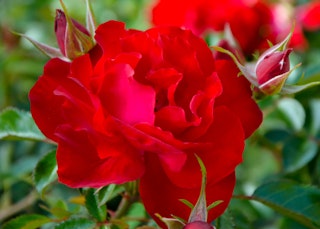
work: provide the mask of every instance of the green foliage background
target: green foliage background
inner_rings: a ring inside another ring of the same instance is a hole
[[[48,58],[26,41],[10,32],[14,31],[25,34],[39,41],[56,46],[53,28],[56,8],[60,8],[59,0],[0,0],[0,112],[0,185],[0,227],[10,220],[19,216],[20,220],[7,225],[6,228],[22,228],[18,224],[33,228],[45,224],[44,228],[94,228],[97,222],[103,221],[107,211],[100,204],[107,204],[109,210],[119,203],[120,193],[129,188],[109,186],[97,193],[92,190],[72,190],[56,182],[56,166],[48,158],[54,158],[54,145],[45,143],[40,132],[35,128],[29,113],[28,92],[41,73]],[[217,228],[226,229],[238,228],[243,229],[288,229],[320,228],[320,201],[320,87],[316,86],[294,96],[273,96],[259,102],[265,117],[262,127],[248,140],[244,156],[244,162],[237,170],[238,180],[235,195],[226,213],[216,221]],[[149,27],[148,14],[152,1],[142,0],[91,0],[98,24],[111,19],[125,21],[128,28],[145,29]],[[303,73],[305,77],[298,82],[303,83],[320,80],[320,32],[310,32],[305,34],[310,42],[310,48],[305,53],[294,53],[291,58],[293,65],[302,61],[302,66],[293,74],[288,83],[295,83]],[[129,217],[139,220],[127,221],[132,229],[141,224],[155,225],[148,218],[141,204],[132,199],[132,204],[124,214],[124,218]],[[64,0],[72,17],[84,23],[85,16],[85,1],[73,0]],[[125,228],[120,221],[112,228]],[[7,108],[15,107],[23,111]],[[298,4],[306,2],[300,0]],[[75,215],[79,218],[69,217]]]

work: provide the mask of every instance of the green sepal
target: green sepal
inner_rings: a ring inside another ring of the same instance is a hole
[[[161,217],[161,215],[157,214],[155,215],[166,225],[168,229],[183,229],[185,225],[184,223],[176,218],[171,218]]]

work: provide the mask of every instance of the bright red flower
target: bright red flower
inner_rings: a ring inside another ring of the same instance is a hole
[[[218,200],[225,201],[209,213],[209,220],[213,220],[225,210],[231,197],[235,183],[234,169],[241,162],[245,139],[258,127],[261,121],[261,112],[251,97],[250,84],[243,78],[237,77],[238,69],[231,61],[215,61],[212,53],[205,42],[190,31],[172,27],[153,28],[146,31],[126,30],[121,22],[111,21],[101,25],[97,30],[95,38],[98,45],[87,54],[75,59],[70,63],[57,59],[50,60],[45,67],[44,72],[30,92],[31,112],[38,126],[47,137],[58,143],[57,156],[59,181],[71,187],[99,187],[114,183],[119,184],[141,178],[140,187],[141,197],[150,215],[154,217],[154,213],[159,213],[164,217],[175,215],[185,218],[189,217],[190,209],[177,199],[186,199],[192,202],[196,202],[201,186],[201,174],[195,153],[201,158],[207,169],[207,195],[208,203]]]
[[[199,1],[189,0],[185,1],[179,0],[159,0],[157,4],[154,7],[152,13],[152,20],[155,25],[170,25],[183,26],[192,30],[195,34],[199,35],[209,30],[219,31],[223,31],[226,25],[229,24],[233,34],[245,54],[250,55],[257,49],[264,49],[268,47],[266,40],[267,39],[274,43],[277,35],[274,32],[274,20],[271,7],[262,1],[234,0],[219,1],[205,0],[197,0]]]
[[[297,19],[298,21],[306,30],[311,31],[319,30],[320,28],[320,1],[318,0],[316,0],[302,5],[297,8]]]

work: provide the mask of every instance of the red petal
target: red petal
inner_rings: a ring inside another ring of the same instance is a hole
[[[191,209],[180,201],[181,198],[189,201],[194,204],[195,204],[200,193],[201,179],[188,179],[189,183],[197,188],[185,187],[187,188],[181,188],[173,184],[162,170],[161,165],[157,158],[153,155],[148,155],[146,162],[147,167],[144,175],[140,181],[140,194],[145,207],[148,212],[162,228],[166,228],[162,222],[154,215],[157,213],[163,217],[167,217],[171,218],[174,215],[182,218],[188,220],[191,210]],[[227,207],[232,195],[235,183],[235,178],[234,173],[232,173],[218,182],[212,182],[208,178],[208,184],[206,188],[207,199],[207,203],[210,204],[218,200],[224,200],[221,204],[209,211],[208,220],[209,222],[213,220],[223,213],[226,208]],[[200,170],[199,164],[198,166],[197,170]]]
[[[262,121],[262,113],[255,101],[252,98],[252,92],[250,87],[250,83],[242,76],[238,76],[239,70],[232,61],[220,60],[216,62],[216,66],[218,74],[223,85],[223,92],[221,96],[216,99],[215,107],[222,106],[226,106],[236,114],[240,118],[245,134],[246,138],[248,137],[258,128]]]
[[[69,73],[70,64],[63,61],[59,59],[51,59],[45,66],[43,75],[41,76],[31,90],[29,95],[31,110],[32,115],[36,123],[42,132],[50,139],[55,140],[54,132],[57,126],[63,122],[63,116],[61,108],[63,102],[63,98],[54,95],[54,91],[60,84],[66,80]],[[50,101],[50,104],[47,102]]]
[[[133,77],[134,71],[128,64],[115,64],[115,65],[107,67],[99,93],[100,100],[105,110],[107,111],[116,118],[119,119],[128,124],[145,123],[153,124],[154,120],[155,95],[155,91],[149,86],[138,83]]]
[[[59,139],[59,144],[57,154],[58,172],[59,180],[63,183],[73,188],[84,187],[93,187],[98,188],[113,183],[119,184],[137,179],[143,174],[145,168],[141,152],[132,147],[124,140],[118,136],[113,137],[94,134],[83,130],[75,130],[69,126],[65,125],[60,127],[57,131],[57,136]],[[104,159],[99,156],[104,154]]]
[[[232,173],[238,164],[242,162],[242,155],[244,148],[244,136],[241,123],[237,116],[231,111],[225,107],[220,107],[215,109],[214,116],[214,121],[207,131],[205,135],[198,139],[198,144],[195,144],[185,149],[187,155],[187,159],[181,170],[177,172],[173,171],[164,164],[163,165],[164,170],[171,181],[174,185],[184,188],[194,188],[200,185],[189,181],[201,180],[201,174],[198,163],[195,157],[195,153],[202,159],[207,169],[208,180],[215,183]]]

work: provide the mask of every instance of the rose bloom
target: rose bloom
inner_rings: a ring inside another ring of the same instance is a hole
[[[140,194],[147,211],[158,220],[154,214],[158,213],[164,217],[178,216],[187,219],[191,210],[178,199],[185,199],[195,204],[200,192],[201,182],[201,172],[195,154],[203,160],[207,170],[207,184],[206,191],[208,204],[221,199],[225,201],[209,212],[210,221],[221,215],[229,203],[235,184],[234,168],[242,161],[244,141],[260,124],[262,117],[261,111],[251,97],[250,85],[244,77],[238,77],[238,68],[229,60],[215,60],[205,41],[194,35],[191,31],[173,27],[163,27],[153,28],[146,31],[126,30],[122,22],[110,21],[98,26],[95,37],[97,44],[89,53],[79,57],[70,62],[65,62],[59,59],[52,59],[46,65],[43,73],[30,92],[31,112],[38,126],[47,137],[58,144],[57,153],[58,175],[60,182],[72,187],[101,187],[112,183],[119,184],[140,179]]]

